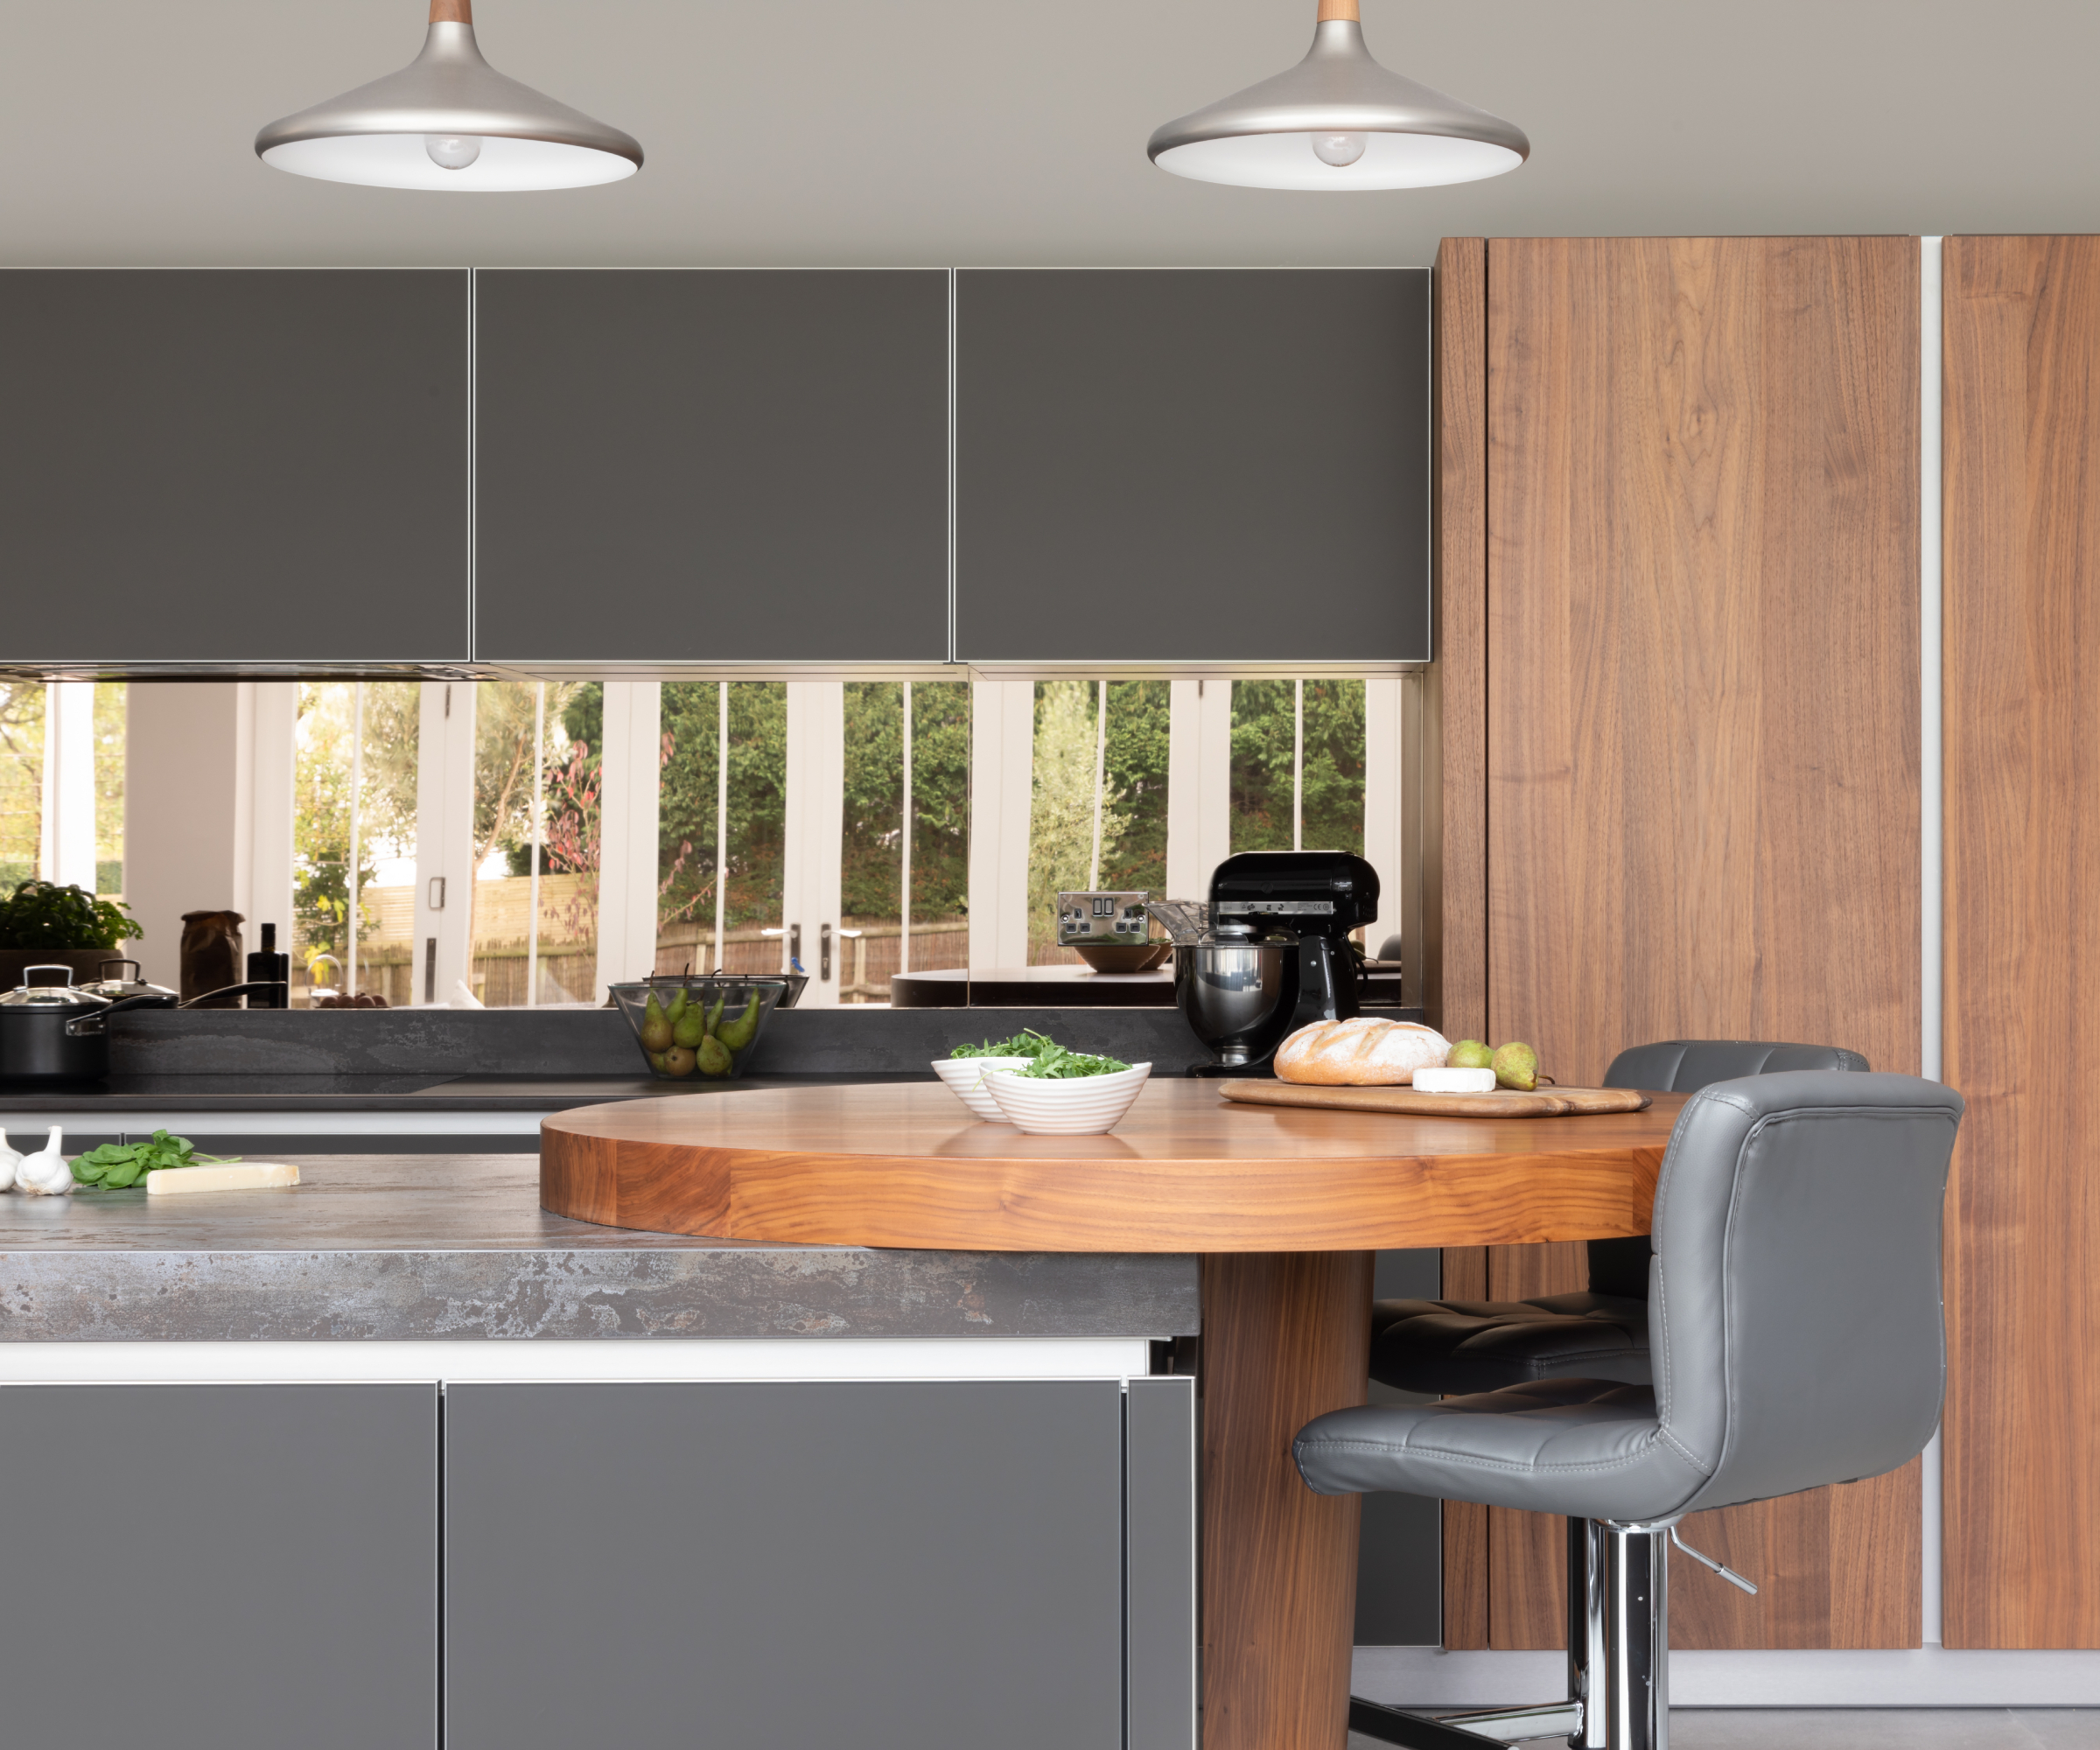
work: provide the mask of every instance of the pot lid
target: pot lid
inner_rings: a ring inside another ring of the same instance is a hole
[[[178,1001],[178,992],[144,980],[139,962],[132,959],[114,957],[102,962],[97,970],[106,972],[112,967],[130,969],[131,977],[110,976],[99,977],[78,988],[90,994],[111,1001],[140,997],[163,997],[172,1004]]]
[[[14,990],[0,995],[0,1006],[60,1010],[91,1009],[105,1006],[107,999],[85,989],[71,985],[72,968],[54,964],[26,966],[23,972],[24,983]],[[62,971],[67,981],[62,984],[33,984],[28,982],[31,975],[38,971]]]

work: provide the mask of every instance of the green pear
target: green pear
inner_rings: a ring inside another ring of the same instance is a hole
[[[760,994],[754,989],[743,1012],[737,1019],[718,1026],[715,1034],[731,1052],[740,1051],[750,1045],[757,1031],[760,1004]]]
[[[700,1072],[704,1076],[718,1078],[728,1074],[732,1068],[732,1060],[730,1050],[720,1038],[710,1036],[704,1037],[699,1048],[697,1060]]]
[[[695,1005],[678,1017],[673,1027],[674,1039],[676,1046],[689,1049],[696,1049],[706,1034],[704,1017],[698,1005]]]
[[[672,1025],[652,990],[648,997],[642,1022],[639,1031],[640,1042],[646,1052],[655,1054],[669,1049],[674,1043]]]
[[[694,1074],[696,1060],[695,1052],[689,1047],[676,1046],[664,1054],[664,1074],[676,1079],[688,1078]]]
[[[1466,1068],[1485,1068],[1494,1067],[1494,1053],[1483,1041],[1467,1039],[1460,1040],[1452,1045],[1447,1055],[1446,1067]]]
[[[710,1035],[718,1033],[721,1018],[726,999],[726,992],[718,997],[711,1007],[707,1010],[704,1018],[704,1031]]]
[[[1494,1052],[1491,1064],[1500,1086],[1521,1091],[1532,1091],[1536,1087],[1537,1059],[1535,1050],[1527,1044],[1513,1041],[1504,1045]]]
[[[682,984],[676,990],[666,1012],[666,1016],[675,1026],[686,1012],[688,1007],[689,995],[688,989]]]

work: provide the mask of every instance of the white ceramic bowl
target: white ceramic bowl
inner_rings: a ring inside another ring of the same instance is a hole
[[[1107,1133],[1125,1116],[1152,1071],[1148,1061],[1110,1074],[1074,1078],[1034,1078],[1004,1073],[987,1078],[987,1086],[1004,1117],[1025,1133],[1047,1135],[1088,1135]]]
[[[1027,1066],[1031,1058],[975,1057],[963,1059],[944,1058],[932,1060],[932,1068],[942,1082],[981,1119],[997,1123],[1006,1121],[1004,1114],[992,1100],[988,1088],[993,1073]]]

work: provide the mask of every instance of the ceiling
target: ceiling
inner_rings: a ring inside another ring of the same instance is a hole
[[[457,197],[320,184],[262,168],[251,153],[258,125],[405,64],[422,43],[419,0],[100,0],[93,7],[7,0],[0,15],[0,264],[1426,264],[1443,234],[2100,231],[2100,170],[2089,118],[2100,7],[2082,0],[1765,0],[1756,6],[1687,0],[1364,0],[1367,38],[1385,65],[1516,121],[1534,142],[1531,163],[1504,178],[1452,189],[1324,195],[1223,189],[1159,173],[1143,154],[1154,125],[1286,67],[1310,42],[1311,0],[480,0],[480,45],[498,68],[638,136],[649,157],[640,175],[609,188]]]

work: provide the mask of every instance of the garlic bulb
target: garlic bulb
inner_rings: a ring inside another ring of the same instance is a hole
[[[4,1192],[15,1184],[18,1166],[21,1158],[19,1153],[8,1144],[4,1130],[0,1129],[0,1192]]]
[[[62,1127],[51,1127],[43,1151],[19,1158],[16,1167],[17,1188],[31,1194],[61,1195],[71,1194],[74,1184],[71,1168],[60,1151],[63,1136]]]

